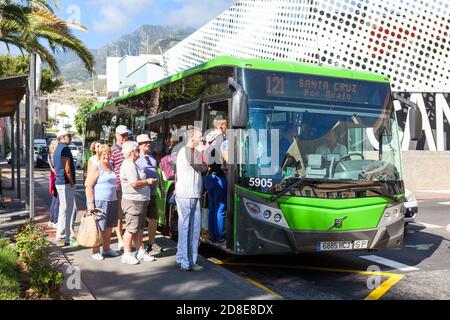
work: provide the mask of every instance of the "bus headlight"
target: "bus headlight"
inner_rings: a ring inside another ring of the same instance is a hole
[[[247,209],[248,209],[250,213],[255,214],[259,214],[261,210],[260,209],[258,205],[250,202],[248,202],[246,203]]]
[[[270,206],[265,204],[256,202],[255,200],[251,200],[244,198],[243,199],[244,206],[248,215],[253,219],[258,220],[262,222],[271,224],[279,227],[290,228],[280,208],[274,206]]]
[[[383,214],[379,223],[378,227],[385,227],[389,225],[393,224],[397,222],[403,218],[403,216],[401,208],[403,204],[399,204],[401,205],[397,205],[390,207],[388,206],[385,210]]]
[[[270,212],[272,211],[267,210],[265,211],[264,211],[263,215],[265,219],[269,219],[270,218],[272,213]]]

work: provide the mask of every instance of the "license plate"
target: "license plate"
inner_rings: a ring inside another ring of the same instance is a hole
[[[320,242],[319,245],[318,251],[330,251],[345,250],[349,250],[353,249],[353,245],[352,241],[331,241],[327,242]]]
[[[358,240],[354,241],[337,241],[319,242],[318,249],[318,251],[330,251],[345,250],[349,250],[356,249],[354,250],[363,249],[367,249],[369,244],[369,240]]]

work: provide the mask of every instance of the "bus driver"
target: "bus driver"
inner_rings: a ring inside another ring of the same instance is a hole
[[[331,130],[331,131],[326,134],[326,143],[322,145],[319,146],[316,150],[315,154],[320,154],[324,155],[333,154],[337,154],[341,157],[347,154],[347,148],[343,145],[339,143],[338,144],[339,130],[337,125],[335,125]]]

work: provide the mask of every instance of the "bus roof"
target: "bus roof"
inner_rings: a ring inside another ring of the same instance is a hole
[[[230,66],[240,68],[283,72],[300,73],[322,76],[331,76],[339,78],[345,78],[355,80],[361,80],[377,82],[389,83],[389,77],[372,72],[354,71],[349,69],[326,66],[315,64],[286,61],[276,61],[264,59],[245,58],[245,59],[226,56],[219,56],[209,61],[194,67],[180,72],[154,83],[149,84],[126,95],[114,98],[100,104],[94,105],[90,111],[94,111],[102,108],[106,106],[120,102],[149,91],[155,88],[181,79],[200,72],[217,67],[224,66]]]

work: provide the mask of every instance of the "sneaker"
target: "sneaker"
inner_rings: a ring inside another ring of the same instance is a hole
[[[69,242],[66,241],[65,244],[65,246],[74,247],[78,247],[79,245],[76,239],[77,238],[71,238]]]
[[[94,260],[100,261],[104,260],[104,258],[102,254],[98,253],[94,254],[91,256]]]
[[[65,240],[63,239],[56,239],[54,243],[55,243],[57,247],[64,247],[65,245]]]
[[[126,254],[122,255],[121,262],[126,264],[135,265],[139,264],[140,262],[133,254],[129,253],[124,253]]]
[[[155,257],[154,257],[144,250],[140,250],[136,255],[136,258],[141,261],[146,262],[151,262],[156,260]]]
[[[189,268],[180,267],[180,270],[183,271],[190,271],[199,272],[204,270],[204,267],[200,265],[196,264],[195,263],[193,267],[189,269]]]
[[[106,251],[101,252],[103,253],[101,254],[105,257],[118,257],[120,254],[115,251],[111,249],[110,249]]]

